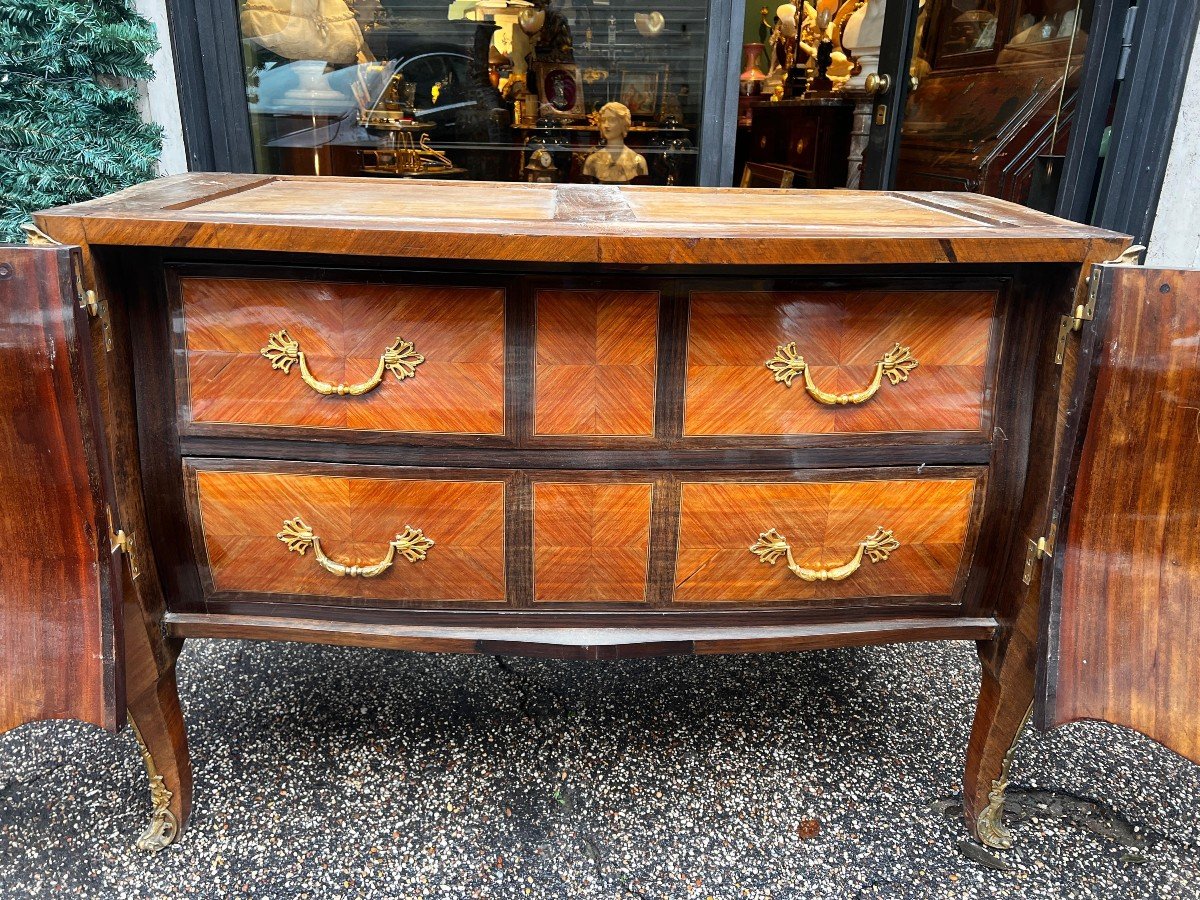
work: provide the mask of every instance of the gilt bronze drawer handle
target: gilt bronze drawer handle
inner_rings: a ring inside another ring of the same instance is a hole
[[[386,371],[391,371],[399,381],[414,376],[416,367],[425,361],[425,357],[415,351],[413,343],[399,338],[381,354],[378,366],[373,376],[367,381],[351,385],[335,384],[317,379],[309,370],[304,352],[300,348],[298,342],[290,338],[285,328],[269,335],[268,345],[261,349],[261,354],[270,361],[272,369],[278,369],[288,374],[292,365],[298,362],[302,380],[320,395],[357,396],[367,393],[380,385]]]
[[[890,553],[901,547],[891,531],[880,527],[870,536],[859,543],[856,553],[848,562],[832,568],[812,569],[802,567],[796,563],[787,540],[773,528],[760,534],[757,542],[748,549],[758,557],[760,562],[774,565],[781,555],[786,555],[788,569],[801,579],[808,582],[823,581],[841,581],[859,569],[864,553],[875,563],[888,560]]]
[[[434,541],[425,536],[421,530],[408,526],[389,543],[387,554],[380,562],[368,566],[348,565],[330,559],[323,551],[319,539],[300,517],[284,521],[282,530],[277,533],[277,538],[285,543],[290,551],[297,552],[302,556],[311,548],[316,562],[328,572],[341,577],[345,576],[371,578],[380,575],[392,566],[397,551],[412,564],[425,559],[429,550],[434,545]]]
[[[764,365],[774,373],[774,380],[790,388],[794,379],[802,373],[806,390],[814,399],[825,405],[842,405],[863,403],[873,397],[880,387],[884,376],[894,385],[908,380],[908,373],[918,366],[918,361],[912,357],[910,349],[897,343],[877,363],[872,381],[863,389],[849,393],[836,394],[825,391],[816,386],[812,379],[809,366],[798,352],[796,341],[777,347],[776,355]]]

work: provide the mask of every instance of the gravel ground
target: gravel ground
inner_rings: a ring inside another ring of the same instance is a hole
[[[181,844],[150,857],[132,847],[149,807],[134,741],[75,723],[38,723],[0,736],[0,897],[173,897],[699,898],[990,897],[1200,898],[1200,769],[1142,737],[1109,726],[1083,724],[1021,738],[1010,804],[1017,848],[990,859],[965,842],[955,804],[979,671],[970,644],[948,643],[779,655],[591,663],[409,654],[284,644],[192,641],[179,665],[196,775],[195,811]]]

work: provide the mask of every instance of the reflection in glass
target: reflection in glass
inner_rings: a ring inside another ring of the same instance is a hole
[[[580,0],[241,0],[240,22],[248,104],[258,171],[283,173],[549,181],[590,181],[583,163],[603,142],[595,114],[609,102],[620,102],[630,110],[631,124],[625,142],[648,162],[640,182],[694,185],[707,27],[705,5],[683,0],[610,0],[605,4]]]
[[[1052,207],[1057,184],[1045,182],[1046,176],[1057,177],[1053,161],[1065,153],[1091,17],[1092,0],[923,0],[918,18],[916,47],[910,71],[914,87],[909,94],[903,123],[896,187],[908,190],[972,190],[1019,202]]]

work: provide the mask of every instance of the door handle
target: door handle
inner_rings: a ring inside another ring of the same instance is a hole
[[[871,73],[867,75],[865,82],[865,88],[868,93],[875,95],[883,95],[888,93],[891,88],[891,79],[890,75],[877,73]]]

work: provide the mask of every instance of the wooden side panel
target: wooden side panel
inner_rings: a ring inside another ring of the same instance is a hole
[[[684,436],[809,434],[861,432],[979,431],[986,428],[986,382],[990,337],[999,299],[995,291],[863,291],[851,292],[696,292],[691,295],[684,425]],[[860,405],[825,406],[806,393],[802,375],[790,387],[776,381],[766,365],[780,346],[792,342],[810,368],[816,387],[834,393],[854,392],[870,384],[878,361],[897,343],[910,349],[918,364],[905,381],[893,386],[886,378],[875,396]]]
[[[1096,367],[1091,410],[1082,439],[1075,484],[1068,488],[1065,534],[1055,555],[1055,586],[1062,599],[1050,609],[1050,704],[1048,725],[1086,718],[1105,720],[1137,729],[1200,764],[1200,501],[1196,500],[1200,476],[1200,272],[1111,267],[1104,270],[1105,288],[1110,290],[1110,321]]]
[[[600,291],[544,290],[537,292],[535,433],[541,435],[654,436],[656,354],[659,294],[653,291]]]
[[[504,430],[504,291],[497,288],[321,282],[296,280],[181,277],[182,321],[175,326],[186,335],[186,385],[179,395],[190,399],[184,422],[287,426],[426,433],[502,434]],[[326,382],[352,384],[369,380],[377,369],[381,354],[399,338],[411,342],[423,359],[412,376],[401,380],[387,371],[380,386],[361,396],[321,396],[302,381],[298,364],[286,374],[261,355],[270,335],[282,328],[298,343],[314,376]]]
[[[75,718],[115,730],[125,713],[118,685],[119,666],[116,654],[120,593],[119,570],[110,553],[106,514],[107,492],[102,473],[100,426],[88,353],[86,315],[77,309],[69,253],[65,248],[0,246],[0,421],[0,618],[0,732],[37,719]]]
[[[504,546],[504,483],[497,481],[409,480],[383,478],[203,470],[194,472],[201,530],[213,591],[401,601],[444,600],[501,601],[505,599]],[[300,556],[277,537],[286,521],[298,516],[314,531],[329,559],[345,564],[370,565],[384,558],[390,541],[410,525],[435,542],[424,560],[409,562],[398,554],[392,567],[377,578],[340,577],[321,568],[311,550]]]
[[[653,488],[652,483],[537,483],[533,484],[534,532],[534,600],[540,602],[640,602],[646,600],[650,539],[650,522]]]
[[[675,602],[779,601],[880,597],[952,597],[974,532],[973,511],[980,478],[779,483],[682,483]],[[830,568],[851,560],[859,544],[879,528],[890,529],[900,545],[886,560],[872,562],[865,558],[857,571],[842,581],[805,581],[791,572],[783,556],[773,565],[762,562],[749,550],[763,533],[775,528],[791,547],[795,563],[804,568]]]

